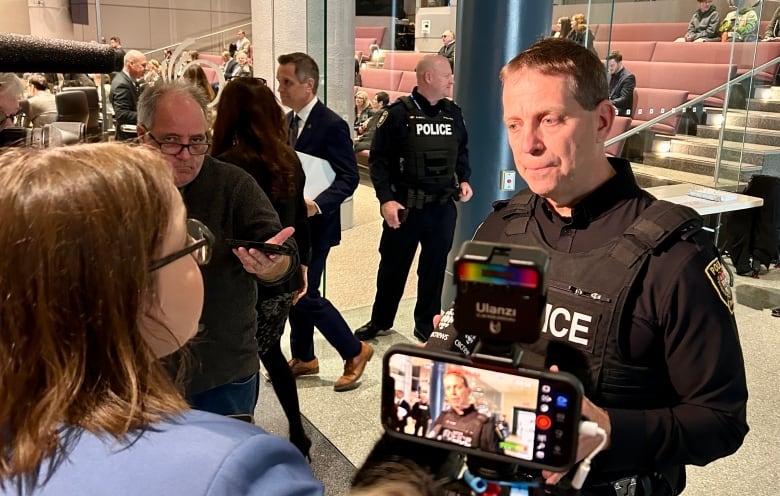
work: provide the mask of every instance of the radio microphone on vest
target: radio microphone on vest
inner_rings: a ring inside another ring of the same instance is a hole
[[[109,73],[114,70],[115,51],[108,45],[60,39],[49,39],[27,35],[0,33],[0,72],[82,73]]]

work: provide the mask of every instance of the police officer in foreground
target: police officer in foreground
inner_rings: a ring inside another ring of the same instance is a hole
[[[371,339],[392,327],[417,246],[421,245],[418,273],[417,301],[414,311],[414,335],[421,341],[427,340],[432,330],[432,320],[441,310],[441,297],[448,252],[452,245],[457,212],[454,200],[468,201],[473,193],[468,181],[471,173],[467,148],[467,134],[460,108],[449,99],[453,84],[453,74],[447,59],[438,55],[425,55],[416,66],[417,85],[409,96],[401,97],[380,114],[369,157],[370,173],[384,221],[379,248],[380,262],[377,277],[377,289],[370,321],[354,333],[361,340]]]
[[[733,313],[733,302],[722,262],[699,216],[689,208],[657,200],[638,187],[628,161],[606,157],[603,148],[616,113],[609,100],[605,66],[592,52],[568,40],[544,39],[517,56],[502,69],[504,119],[517,170],[529,188],[499,203],[474,235],[476,240],[543,247],[551,255],[545,323],[540,341],[529,346],[525,355],[543,356],[547,367],[573,372],[584,384],[583,416],[598,423],[608,434],[608,447],[595,458],[583,495],[677,496],[685,487],[685,464],[703,465],[736,452],[748,430],[746,419],[747,391],[744,364]],[[430,348],[459,349],[472,340],[450,327],[427,341]],[[583,459],[598,444],[599,438],[580,436],[577,459]],[[557,484],[566,474],[542,472],[547,483]]]

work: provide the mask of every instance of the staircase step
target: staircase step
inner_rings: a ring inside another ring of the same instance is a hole
[[[728,141],[753,143],[758,144],[772,146],[780,148],[780,130],[776,130],[755,128],[748,128],[732,126],[726,126],[724,129],[724,139]],[[720,127],[701,125],[697,125],[697,136],[705,138],[718,139],[720,132]]]
[[[729,109],[726,114],[725,118],[726,126],[735,127],[746,127],[777,130],[780,130],[780,113],[761,111],[749,111],[738,109]],[[705,125],[719,126],[723,119],[722,110],[714,108],[706,108]]]
[[[767,170],[780,170],[780,147],[753,143],[743,143],[739,141],[723,141],[721,149],[721,159],[733,162],[740,162],[755,165]],[[718,139],[695,136],[676,135],[669,140],[657,136],[652,150],[659,151],[658,143],[665,141],[670,141],[670,152],[705,158],[716,159],[719,143]]]
[[[780,86],[771,86],[759,85],[754,88],[753,93],[753,99],[769,100],[773,100],[780,101]]]
[[[711,177],[709,178],[711,183],[715,173],[715,159],[680,153],[645,152],[643,164],[678,171],[682,171]],[[726,160],[721,160],[719,172],[720,184],[725,180],[746,183],[753,175],[762,173],[762,167],[754,165]]]
[[[637,179],[637,183],[643,188],[681,183],[687,183],[709,187],[717,187],[717,189],[732,191],[737,191],[744,188],[744,183],[729,179],[721,179],[717,185],[714,184],[712,175],[707,175],[691,172],[671,169],[633,162],[630,165]]]
[[[780,113],[780,100],[772,99],[768,100],[757,98],[753,98],[748,101],[748,110],[753,111],[775,112]]]

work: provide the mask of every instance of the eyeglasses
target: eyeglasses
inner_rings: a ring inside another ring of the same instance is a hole
[[[10,114],[6,114],[5,112],[0,110],[0,124],[4,123],[5,121],[11,119],[9,120],[14,121],[15,118],[23,113],[21,109],[16,109],[18,110],[14,113]]]
[[[201,266],[206,265],[210,260],[215,239],[214,235],[205,224],[196,219],[187,219],[187,230],[189,241],[188,245],[184,248],[151,263],[149,270],[154,271],[187,255],[192,255],[198,265]]]
[[[145,133],[156,143],[163,154],[170,155],[177,155],[186,148],[192,156],[197,156],[206,154],[211,143],[208,141],[197,143],[192,143],[186,144],[166,142],[161,142],[149,132]]]

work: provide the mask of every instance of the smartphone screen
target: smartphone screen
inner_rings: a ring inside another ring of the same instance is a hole
[[[581,405],[583,393],[581,384],[570,374],[506,368],[498,370],[491,364],[473,363],[459,356],[432,352],[422,349],[403,346],[391,348],[386,355],[383,382],[383,425],[388,432],[412,441],[444,446],[488,458],[498,459],[533,468],[561,469],[570,467],[575,460]]]
[[[290,246],[261,242],[232,239],[225,239],[226,243],[232,248],[236,248],[243,247],[247,249],[253,248],[268,254],[292,255],[294,251]]]

